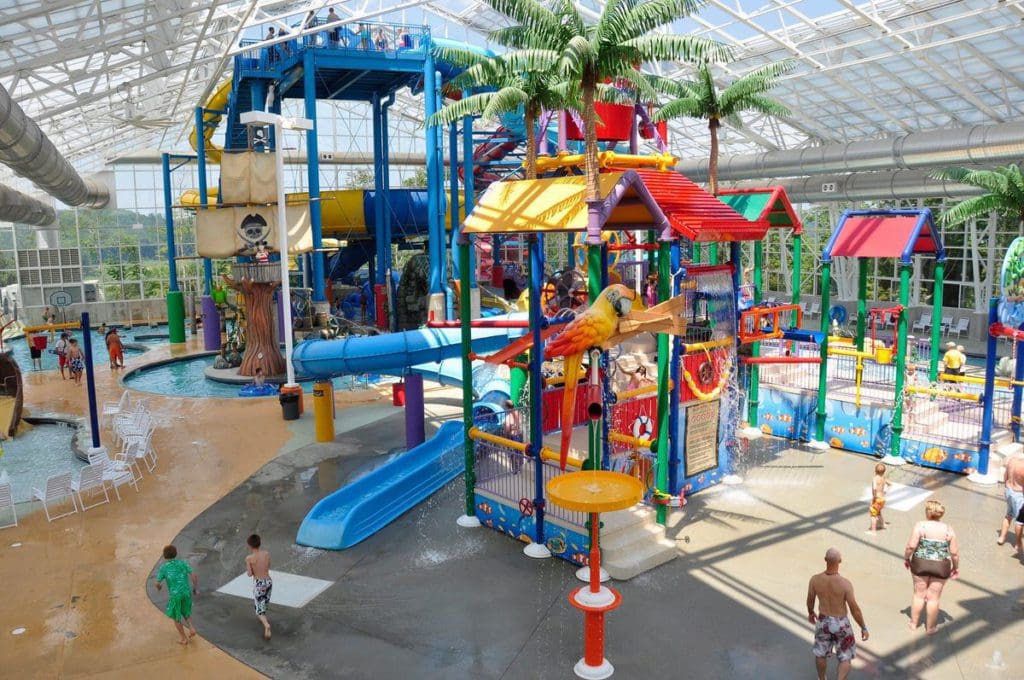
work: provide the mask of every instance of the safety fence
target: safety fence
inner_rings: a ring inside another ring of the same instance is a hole
[[[267,46],[260,46],[270,38],[262,40],[248,39],[240,40],[242,67],[251,70],[270,70],[279,67],[282,62],[298,54],[304,49],[328,49],[351,53],[373,53],[394,56],[413,51],[421,52],[428,43],[430,33],[428,27],[387,23],[342,24],[318,17],[309,26],[323,27],[323,30]],[[303,28],[297,25],[293,30],[297,32]]]
[[[527,515],[533,515],[533,500],[536,496],[536,459],[513,449],[490,441],[476,440],[475,444],[476,488],[508,503],[512,507]],[[587,518],[585,513],[567,510],[552,504],[546,504],[545,512],[548,517],[552,517],[584,529]],[[557,464],[542,462],[542,478],[545,489],[550,480],[564,473]]]
[[[760,385],[814,390],[818,389],[819,364],[760,364],[758,373]],[[784,358],[794,357],[801,358],[820,358],[820,346],[813,342],[779,340],[761,341],[759,356],[763,358],[775,357]],[[749,371],[744,371],[743,376],[749,376]]]

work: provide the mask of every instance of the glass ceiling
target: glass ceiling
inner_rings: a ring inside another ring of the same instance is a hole
[[[748,115],[742,128],[723,127],[721,139],[723,155],[868,139],[914,131],[1019,120],[1024,112],[1024,0],[978,0],[710,0],[699,14],[678,23],[674,31],[709,36],[733,46],[736,61],[714,67],[723,83],[768,62],[794,57],[799,66],[773,94],[794,112],[782,121]],[[299,22],[309,8],[324,14],[331,5],[344,19],[428,23],[436,35],[483,45],[486,32],[505,20],[479,0],[315,0],[304,2],[273,0],[55,0],[0,0],[0,81],[80,171],[98,171],[108,157],[144,149],[184,149],[195,106],[230,70],[231,53],[241,39],[261,36],[267,25]],[[707,155],[707,130],[699,121],[675,121],[670,132],[671,151],[683,158]],[[652,67],[666,76],[686,78],[693,72],[686,64],[662,64]],[[582,11],[597,16],[601,0],[581,0]],[[0,166],[0,179],[10,174]]]

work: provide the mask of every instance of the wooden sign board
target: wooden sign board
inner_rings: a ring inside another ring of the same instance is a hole
[[[714,400],[694,403],[686,407],[685,456],[685,476],[688,478],[716,468],[719,464],[719,432],[720,400]]]

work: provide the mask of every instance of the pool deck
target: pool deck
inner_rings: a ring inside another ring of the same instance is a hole
[[[292,544],[298,524],[313,502],[405,443],[401,411],[386,401],[338,411],[336,444],[314,444],[311,417],[285,424],[275,400],[173,398],[145,395],[160,424],[154,441],[160,457],[156,473],[143,478],[140,494],[122,487],[124,499],[48,524],[40,512],[22,518],[20,527],[0,530],[0,582],[5,583],[0,658],[16,677],[160,678],[189,673],[194,677],[389,678],[568,678],[581,650],[581,615],[568,605],[567,594],[577,585],[570,565],[560,560],[530,561],[512,539],[487,529],[460,530],[453,522],[462,509],[460,479],[363,543],[341,553],[304,549]],[[683,513],[672,516],[668,535],[676,540],[682,557],[628,582],[614,584],[624,596],[623,606],[608,616],[608,656],[622,677],[787,678],[812,677],[811,632],[804,610],[807,577],[822,568],[821,555],[832,544],[844,551],[843,573],[852,579],[872,633],[855,663],[853,677],[918,678],[1011,678],[1024,662],[1023,570],[1010,545],[996,547],[994,534],[1004,510],[1001,487],[978,487],[947,473],[909,466],[891,470],[891,480],[907,486],[906,510],[887,508],[890,530],[865,536],[868,517],[861,495],[870,482],[871,457],[833,451],[817,455],[768,437],[748,446],[741,464],[745,485],[712,489],[693,497]],[[939,634],[930,638],[905,628],[911,581],[902,566],[902,548],[929,492],[942,500],[961,541],[963,578],[946,586]],[[244,535],[260,530],[280,572],[330,581],[328,588],[301,607],[272,606],[274,641],[262,642],[249,600],[216,591],[241,573]],[[173,541],[196,565],[202,593],[194,614],[200,638],[186,650],[179,647],[150,582],[163,545]],[[84,414],[85,390],[51,372],[25,374],[27,407],[32,413]],[[443,419],[461,405],[450,390],[429,392],[431,415]],[[122,389],[103,363],[96,372],[100,401],[117,399]],[[383,389],[372,393],[336,392],[338,403],[388,395]],[[169,357],[171,351],[162,347],[128,364]],[[174,355],[199,351],[194,343]]]
[[[24,516],[25,505],[19,506],[19,527],[0,530],[0,583],[5,584],[0,651],[6,673],[11,659],[17,659],[17,678],[81,677],[165,677],[192,671],[196,677],[246,678],[260,675],[203,640],[184,651],[176,643],[172,624],[150,603],[143,585],[161,550],[188,522],[283,451],[304,446],[313,439],[311,418],[285,424],[276,400],[210,399],[174,398],[133,391],[133,397],[144,397],[159,423],[154,441],[159,457],[156,473],[143,477],[138,495],[128,487],[120,488],[123,499],[48,524],[40,511]],[[61,379],[56,371],[24,372],[26,411],[31,415],[54,413],[82,416],[87,414],[86,388]],[[99,402],[119,399],[123,387],[101,356],[95,372]],[[201,351],[201,341],[191,341],[182,348],[161,347],[141,356],[127,356],[128,368],[157,359]],[[337,405],[379,397],[378,393],[337,392]],[[26,633],[15,637],[10,630],[24,626]]]

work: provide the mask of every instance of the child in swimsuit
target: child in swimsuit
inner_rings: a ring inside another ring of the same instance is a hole
[[[887,488],[891,483],[885,477],[887,469],[884,464],[878,463],[875,467],[875,473],[872,482],[872,501],[869,507],[870,524],[869,533],[874,534],[879,527],[885,529],[885,523],[882,516],[882,510],[885,504],[885,496]]]
[[[271,626],[266,615],[272,589],[272,582],[270,574],[270,560],[269,553],[261,548],[261,537],[257,534],[253,534],[248,537],[247,542],[250,553],[245,559],[247,572],[254,580],[253,589],[253,595],[254,607],[257,617],[264,627],[264,639],[271,640]]]
[[[174,545],[164,547],[163,556],[166,561],[161,567],[158,573],[156,587],[158,591],[162,589],[161,581],[166,582],[169,594],[169,598],[165,612],[167,616],[173,620],[180,637],[179,644],[188,646],[190,638],[196,636],[196,631],[191,621],[192,601],[192,595],[197,593],[197,578],[188,562],[177,559],[177,551]],[[186,638],[186,626],[189,632]]]
[[[77,339],[71,338],[68,344],[67,357],[67,361],[72,377],[76,384],[80,385],[84,369],[84,356],[78,344]]]

